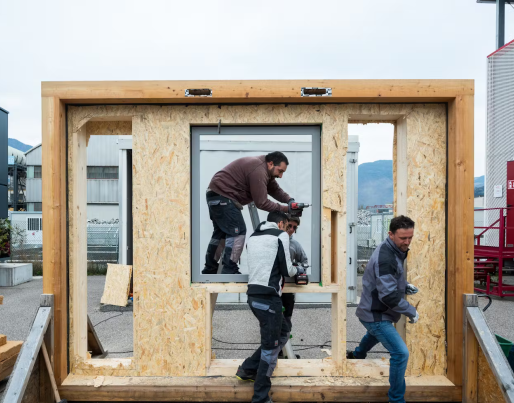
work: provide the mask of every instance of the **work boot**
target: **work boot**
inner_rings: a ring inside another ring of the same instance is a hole
[[[248,381],[255,382],[257,373],[256,371],[254,372],[245,371],[240,365],[236,373],[236,376],[239,380],[244,381]]]
[[[221,273],[222,274],[242,274],[237,267],[232,269],[233,268],[227,268],[223,267]]]
[[[216,268],[214,269],[206,266],[202,271],[202,274],[217,274],[218,270],[218,268]]]

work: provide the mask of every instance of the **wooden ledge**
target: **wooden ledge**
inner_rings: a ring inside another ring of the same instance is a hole
[[[250,401],[253,393],[253,383],[241,382],[234,378],[211,377],[103,377],[69,375],[59,389],[62,398],[74,401],[198,401],[240,402]],[[284,401],[309,402],[315,401],[334,402],[387,402],[387,392],[389,387],[387,378],[309,377],[274,377],[271,392],[274,401]],[[422,376],[420,377],[407,377],[406,401],[412,402],[454,402],[461,401],[461,388],[454,386],[445,376]]]
[[[304,286],[300,286],[290,283],[286,283],[283,292],[288,293],[337,293],[345,290],[342,290],[340,285],[331,285],[321,286],[317,283],[312,283]],[[209,293],[246,293],[247,289],[247,283],[196,283],[192,284],[192,288],[202,288],[207,289]]]

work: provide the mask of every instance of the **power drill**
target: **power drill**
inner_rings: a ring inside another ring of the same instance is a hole
[[[308,276],[306,273],[306,267],[298,267],[297,265],[297,273],[295,276],[295,283],[298,285],[307,285],[309,282]]]
[[[307,208],[311,206],[311,204],[295,202],[292,198],[288,204],[289,206],[289,212],[292,216],[301,217],[304,208]]]

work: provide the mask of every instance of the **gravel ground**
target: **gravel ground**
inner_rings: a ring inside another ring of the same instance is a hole
[[[89,276],[88,281],[88,313],[103,345],[111,357],[133,356],[133,316],[130,308],[110,310],[99,306],[105,280],[105,276]],[[218,358],[244,358],[250,355],[252,350],[258,346],[252,343],[259,343],[259,329],[257,320],[246,306],[238,306],[218,305],[213,318],[213,337],[219,341],[213,340],[213,350]],[[0,306],[0,334],[6,334],[9,340],[25,340],[39,304],[39,296],[42,292],[42,277],[36,277],[30,282],[14,287],[0,287],[0,295],[4,295],[4,304]],[[293,345],[297,354],[304,358],[325,358],[330,351],[331,321],[330,307],[326,305],[309,305],[299,304],[293,315]],[[509,320],[514,310],[514,298],[494,298],[491,307],[484,313],[492,332],[514,341],[514,321]],[[347,321],[348,348],[354,348],[364,333],[364,329],[355,316],[355,307],[349,307]],[[384,353],[369,354],[369,358],[388,357]],[[480,307],[486,306],[487,300],[481,297]],[[379,351],[386,350],[379,344],[374,350]],[[225,343],[239,343],[232,346]],[[318,347],[305,349],[312,346]]]

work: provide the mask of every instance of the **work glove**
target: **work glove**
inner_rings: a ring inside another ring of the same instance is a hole
[[[407,284],[406,286],[405,293],[407,295],[413,295],[419,292],[418,288],[411,284]]]
[[[419,315],[417,311],[416,310],[416,314],[415,317],[411,318],[410,317],[409,323],[413,324],[417,323],[419,319]]]

